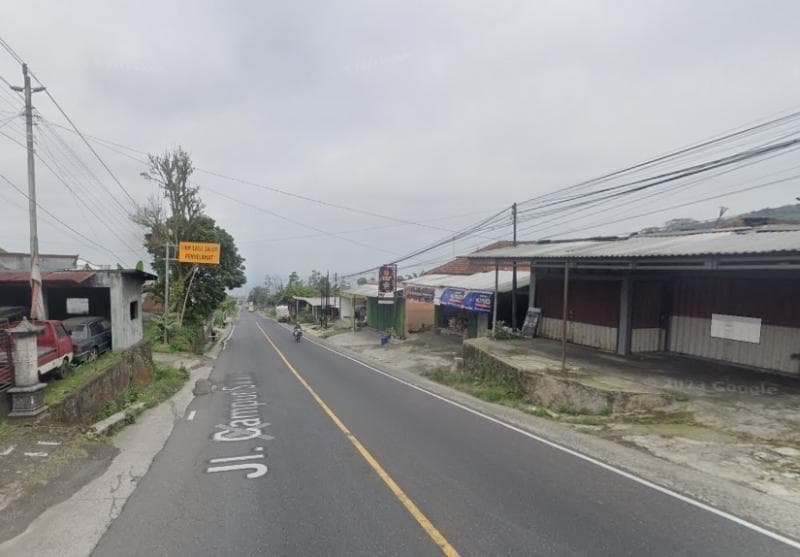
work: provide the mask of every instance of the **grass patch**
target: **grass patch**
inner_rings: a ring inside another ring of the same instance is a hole
[[[432,380],[452,387],[486,401],[498,403],[516,407],[522,402],[522,393],[516,385],[508,381],[500,379],[478,375],[468,371],[462,372],[454,372],[442,369],[437,369],[424,375]]]
[[[189,373],[183,368],[178,369],[161,364],[155,363],[151,382],[143,387],[133,385],[113,401],[109,402],[101,416],[97,419],[103,419],[121,411],[127,411],[132,405],[143,402],[144,406],[140,411],[155,406],[173,396],[185,383],[189,377]],[[126,416],[125,422],[129,424],[135,422],[137,412],[130,411]]]
[[[619,421],[626,423],[642,425],[659,425],[663,424],[682,425],[696,425],[694,413],[689,411],[670,412],[656,411],[651,414],[635,416],[625,416],[620,418]]]
[[[123,353],[115,352],[107,352],[93,362],[86,362],[72,368],[64,380],[53,380],[48,383],[44,395],[44,402],[49,406],[54,406],[63,400],[65,396],[78,389],[103,373],[110,367],[121,359]]]

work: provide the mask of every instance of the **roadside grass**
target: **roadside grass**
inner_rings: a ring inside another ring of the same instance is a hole
[[[14,433],[14,429],[8,422],[4,420],[0,420],[0,442],[3,442],[12,438]]]
[[[606,427],[614,423],[636,425],[696,425],[694,413],[687,411],[668,412],[664,411],[654,411],[648,414],[634,415],[613,415],[607,410],[599,413],[584,409],[563,406],[554,411],[545,407],[525,402],[523,394],[517,385],[509,381],[476,373],[469,370],[459,372],[441,368],[421,373],[427,378],[471,395],[482,400],[507,406],[538,417],[553,419],[574,425]]]
[[[63,400],[66,395],[74,391],[99,376],[106,370],[121,359],[122,353],[108,351],[93,362],[86,362],[71,368],[70,371],[64,379],[60,380],[52,380],[48,382],[44,395],[44,402],[49,406],[54,406]]]
[[[468,371],[456,372],[440,368],[423,374],[432,380],[455,388],[483,400],[515,407],[522,403],[522,394],[518,387],[509,382],[495,378],[477,375]]]
[[[154,362],[153,376],[151,382],[143,387],[132,386],[124,392],[116,399],[108,403],[99,419],[104,419],[118,412],[124,411],[128,412],[132,406],[138,403],[143,403],[143,407],[135,411],[131,411],[126,417],[126,423],[133,423],[137,414],[146,409],[151,408],[166,400],[178,392],[189,378],[189,373],[183,368],[179,369]]]

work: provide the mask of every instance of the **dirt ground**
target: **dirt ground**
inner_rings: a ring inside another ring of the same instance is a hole
[[[594,374],[600,379],[639,383],[643,388],[669,393],[675,401],[667,407],[648,415],[581,416],[554,415],[556,419],[576,429],[624,444],[674,463],[689,467],[800,505],[800,380],[760,373],[749,370],[686,358],[661,356],[624,358],[570,345],[568,358],[571,368]],[[392,339],[388,346],[380,347],[380,335],[372,330],[334,334],[326,340],[329,344],[346,348],[393,367],[422,374],[437,369],[452,368],[455,356],[461,356],[461,339],[428,332],[410,336],[404,340]],[[560,344],[542,339],[524,341],[514,348],[516,354],[529,354],[531,359],[560,358]]]

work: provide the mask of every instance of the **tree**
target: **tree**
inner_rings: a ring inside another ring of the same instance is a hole
[[[250,292],[247,298],[248,302],[253,302],[256,306],[261,307],[268,305],[268,300],[269,296],[268,292],[266,288],[261,286],[255,286]]]
[[[180,310],[185,300],[187,318],[195,322],[209,316],[225,298],[226,290],[242,286],[245,282],[243,259],[239,254],[232,236],[202,211],[204,207],[199,195],[199,188],[191,186],[189,179],[194,169],[189,154],[179,147],[174,151],[159,156],[148,155],[149,169],[141,174],[147,180],[156,182],[163,190],[169,206],[164,207],[161,196],[151,196],[145,204],[137,208],[132,220],[145,229],[145,248],[153,257],[152,267],[160,278],[154,292],[163,293],[166,268],[165,263],[166,243],[174,245],[181,241],[191,241],[219,243],[221,248],[220,265],[200,265],[195,268],[192,264],[170,263],[169,268],[171,283],[169,312]],[[174,247],[170,252],[170,257],[176,256]]]
[[[357,285],[364,285],[368,283],[368,279],[364,277],[359,277],[357,280]]]

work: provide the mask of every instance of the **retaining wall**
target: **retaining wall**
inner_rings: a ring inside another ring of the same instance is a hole
[[[121,360],[113,364],[102,374],[68,395],[59,403],[50,408],[50,415],[53,420],[74,423],[91,422],[101,415],[109,402],[116,399],[133,385],[140,387],[146,385],[152,380],[153,366],[151,347],[150,343],[146,341],[141,341],[122,352]]]

